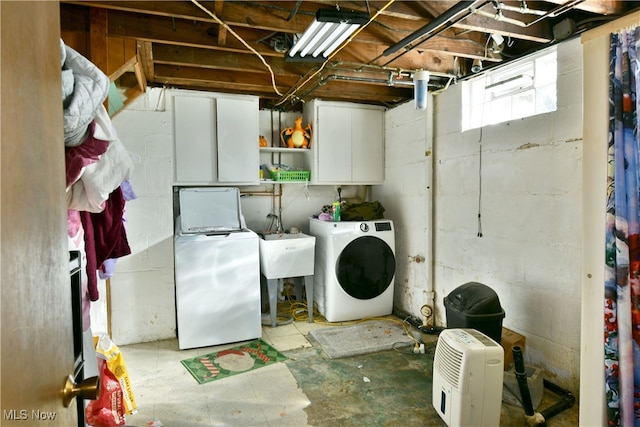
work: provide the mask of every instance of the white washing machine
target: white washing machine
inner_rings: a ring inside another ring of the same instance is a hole
[[[310,234],[316,237],[314,277],[314,298],[320,311],[329,322],[336,322],[360,319],[391,314],[393,310],[394,280],[395,274],[395,240],[393,222],[387,220],[328,222],[310,218]]]

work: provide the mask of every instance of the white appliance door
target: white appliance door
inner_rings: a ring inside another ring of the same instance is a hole
[[[184,349],[209,346],[253,339],[261,337],[260,289],[258,235],[250,231],[242,231],[223,236],[183,235],[175,238],[175,269],[177,321],[179,348]]]
[[[244,219],[241,213],[240,202],[240,193],[238,188],[220,187],[202,187],[198,188],[183,188],[179,190],[181,233],[221,233],[238,231],[245,227]]]

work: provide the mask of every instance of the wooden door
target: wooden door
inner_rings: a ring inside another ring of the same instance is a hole
[[[66,409],[62,402],[62,391],[66,378],[74,371],[68,244],[66,234],[65,172],[61,92],[59,3],[55,1],[27,2],[0,1],[1,62],[0,85],[1,109],[0,181],[1,323],[1,426],[77,426],[75,401]]]

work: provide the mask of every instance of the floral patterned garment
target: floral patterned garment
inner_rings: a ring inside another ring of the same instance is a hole
[[[610,109],[609,124],[606,229],[605,298],[604,302],[605,386],[609,426],[640,426],[640,332],[638,325],[640,318],[640,234],[639,207],[638,133],[636,85],[638,81],[638,68],[636,50],[640,29],[629,29],[610,36],[610,84],[609,91]]]

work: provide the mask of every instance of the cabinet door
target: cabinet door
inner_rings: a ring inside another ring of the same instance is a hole
[[[218,181],[231,183],[250,182],[259,183],[259,141],[258,106],[257,99],[245,98],[221,98],[217,100]]]
[[[351,182],[356,183],[382,183],[384,180],[384,110],[364,107],[362,108],[355,108],[351,110],[351,153],[352,157],[351,166]]]
[[[175,157],[175,182],[180,183],[210,183],[217,181],[216,150],[216,140],[215,123],[216,111],[215,99],[210,97],[175,95],[173,99]]]
[[[318,124],[316,131],[318,144],[317,176],[314,180],[318,183],[346,183],[351,181],[351,166],[352,162],[351,141],[352,137],[351,112],[350,107],[331,105],[319,105],[317,110]]]

